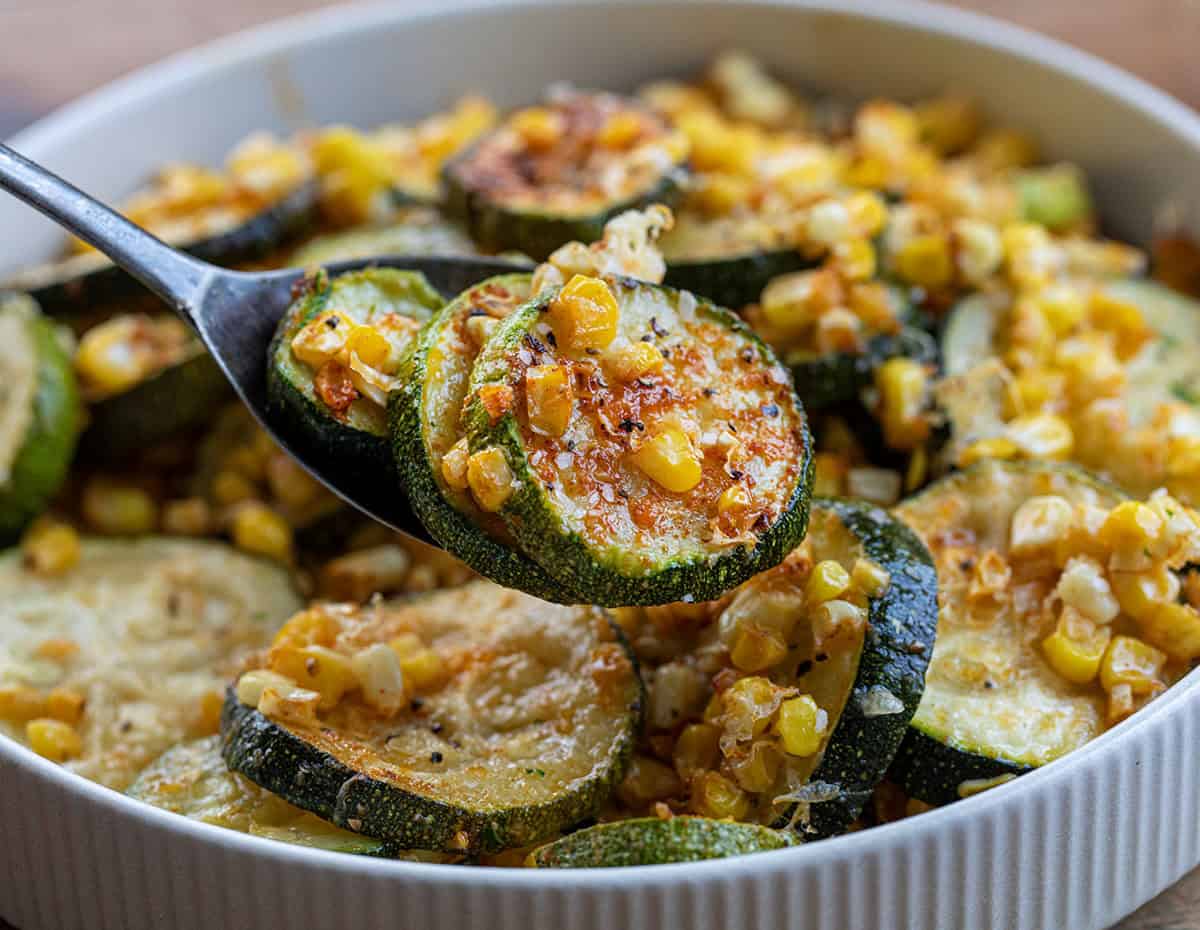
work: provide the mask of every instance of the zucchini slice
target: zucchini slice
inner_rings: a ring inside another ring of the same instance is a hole
[[[573,241],[588,243],[600,239],[606,222],[621,212],[657,202],[671,203],[676,194],[686,152],[686,139],[658,116],[634,101],[609,94],[572,92],[555,95],[546,105],[519,111],[445,168],[448,211],[465,222],[473,240],[487,252],[514,250],[541,261],[562,244]]]
[[[465,437],[461,411],[468,394],[470,374],[481,346],[492,328],[530,297],[531,275],[517,274],[490,278],[463,293],[439,312],[422,331],[413,351],[402,366],[399,389],[393,393],[390,405],[391,430],[397,469],[415,513],[433,538],[475,570],[508,587],[514,587],[549,601],[572,602],[573,594],[549,577],[538,564],[519,552],[501,518],[478,507],[467,490],[454,487],[448,482],[444,468],[446,457]]]
[[[535,843],[595,813],[623,772],[640,725],[643,698],[637,671],[613,625],[597,609],[558,607],[484,581],[403,602],[358,608],[326,608],[338,625],[337,649],[359,654],[373,645],[416,640],[440,659],[443,676],[419,681],[414,699],[390,714],[374,710],[357,691],[309,719],[274,719],[228,695],[222,725],[224,756],[230,767],[290,802],[349,830],[411,848],[461,853],[492,852]]]
[[[283,316],[269,351],[268,402],[294,438],[342,461],[367,481],[392,474],[392,459],[387,436],[386,391],[381,382],[393,379],[373,365],[367,366],[349,344],[348,334],[337,339],[342,349],[336,355],[321,348],[320,357],[330,357],[316,370],[295,355],[295,338],[323,317],[331,332],[367,325],[377,334],[382,333],[388,344],[388,358],[381,364],[393,371],[420,328],[445,301],[420,273],[384,268],[370,268],[333,277],[319,272],[309,279],[308,289]],[[318,384],[323,372],[334,372],[332,389],[322,397]],[[376,384],[365,384],[353,366],[359,366]],[[325,400],[333,396],[341,406],[335,410]],[[362,389],[377,391],[379,396],[368,396]]]
[[[718,305],[736,310],[757,301],[770,280],[781,275],[805,269],[816,264],[794,248],[782,247],[766,225],[751,218],[733,217],[706,218],[684,211],[677,216],[675,227],[663,236],[659,244],[667,263],[666,284],[701,295]]]
[[[1022,503],[1035,496],[1054,494],[1074,503],[1112,508],[1124,497],[1120,491],[1073,466],[1052,463],[984,461],[944,478],[899,505],[896,512],[928,545],[937,566],[941,599],[937,637],[921,703],[892,771],[910,796],[935,804],[957,800],[962,783],[1020,774],[1076,749],[1106,729],[1104,692],[1072,685],[1050,668],[1039,645],[1048,630],[1012,608],[1006,599],[999,610],[988,610],[989,600],[971,602],[967,592],[981,558],[990,551],[1007,555],[1013,514]]]
[[[32,518],[42,511],[66,479],[81,420],[79,397],[65,334],[41,316],[33,299],[15,295],[0,298],[0,368],[5,373],[0,386],[0,546],[12,541]]]
[[[577,832],[532,851],[527,860],[527,866],[539,868],[598,868],[663,864],[721,858],[785,848],[797,842],[790,833],[756,825],[689,816],[678,816],[665,819],[655,817],[637,818],[601,824]]]
[[[0,624],[0,689],[13,688],[40,696],[29,705],[37,717],[37,702],[57,687],[81,696],[85,701],[78,729],[83,742],[83,754],[65,764],[76,773],[122,791],[142,769],[171,747],[195,735],[203,720],[202,703],[221,696],[226,684],[247,653],[264,646],[279,623],[302,606],[285,569],[245,555],[224,544],[148,537],[133,541],[82,540],[79,562],[60,577],[42,578],[26,567],[16,549],[0,556],[0,588],[5,594],[4,622]],[[24,741],[24,727],[16,721],[0,722],[0,733]]]
[[[512,478],[495,504],[520,546],[568,590],[596,605],[617,606],[714,599],[762,569],[778,564],[804,535],[812,476],[812,448],[804,411],[794,395],[788,374],[762,342],[736,316],[684,292],[625,279],[613,280],[609,289],[617,309],[614,337],[604,351],[580,352],[560,343],[551,324],[560,290],[549,289],[505,319],[481,351],[472,375],[466,417],[472,460],[499,451]],[[531,413],[526,384],[541,371],[563,379],[575,397],[557,435],[551,435]],[[656,348],[654,369],[629,368],[648,344]]]
[[[343,261],[360,260],[392,255],[477,255],[474,244],[459,227],[446,220],[435,208],[412,207],[404,210],[388,225],[360,227],[315,238],[292,253],[288,262],[290,266],[306,268]]]
[[[195,257],[218,265],[231,266],[260,258],[300,237],[316,223],[319,210],[319,191],[316,182],[306,182],[253,216],[217,222],[202,236],[184,241],[167,235],[172,244]],[[41,305],[45,312],[54,316],[69,316],[101,303],[115,301],[145,293],[142,285],[100,253],[90,251],[24,271],[8,279],[3,287],[29,292]]]

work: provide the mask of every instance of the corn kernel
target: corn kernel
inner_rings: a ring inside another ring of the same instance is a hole
[[[973,151],[974,157],[991,170],[1003,171],[1030,165],[1036,161],[1038,156],[1036,144],[1030,136],[1024,133],[1009,129],[996,129],[988,132],[981,138]]]
[[[362,694],[364,702],[382,714],[389,716],[397,713],[406,702],[407,683],[404,677],[402,663],[396,652],[386,644],[376,643],[358,652],[350,662],[353,677]]]
[[[694,812],[702,815],[719,819],[728,818],[735,820],[743,819],[750,811],[750,799],[742,789],[718,772],[708,771],[697,775],[692,784],[691,805]]]
[[[855,235],[867,239],[872,238],[882,231],[887,223],[888,209],[885,200],[878,194],[872,191],[857,191],[846,198],[845,206],[848,213],[851,227]]]
[[[702,478],[701,459],[688,437],[679,429],[669,428],[646,438],[631,454],[632,461],[640,470],[666,490],[676,493],[684,493],[697,486]]]
[[[312,156],[317,170],[322,180],[322,204],[336,219],[346,223],[361,222],[372,218],[380,195],[394,182],[394,171],[389,154],[382,147],[359,132],[343,125],[323,130],[317,137],[312,149]]]
[[[83,751],[82,739],[76,730],[71,725],[55,719],[35,719],[26,723],[25,734],[31,749],[38,754],[54,762],[61,763],[80,756]]]
[[[315,369],[336,358],[344,349],[352,333],[358,328],[358,324],[344,312],[337,310],[329,310],[321,313],[300,329],[293,338],[290,345],[292,353],[298,361]]]
[[[850,575],[840,563],[834,560],[825,560],[814,566],[806,583],[805,590],[806,601],[814,606],[838,597],[846,591],[850,584]]]
[[[272,643],[273,648],[288,648],[301,649],[308,646],[317,645],[328,647],[333,645],[340,631],[339,623],[318,607],[302,611],[294,615],[280,628]]]
[[[257,705],[259,711],[265,716],[272,719],[301,726],[312,726],[316,724],[321,696],[316,692],[294,687],[286,690],[279,690],[269,685],[263,689]]]
[[[1136,638],[1122,635],[1113,637],[1104,655],[1100,670],[1101,684],[1105,690],[1111,692],[1116,685],[1129,685],[1135,696],[1150,693],[1161,685],[1160,676],[1167,657],[1163,652]]]
[[[746,791],[757,793],[765,792],[774,787],[782,761],[780,750],[768,740],[753,742],[747,750],[730,759],[729,767],[738,785]]]
[[[514,477],[503,451],[497,447],[490,447],[472,454],[468,460],[467,479],[474,500],[485,512],[496,512],[500,510],[514,491]]]
[[[869,240],[855,238],[841,241],[834,245],[832,252],[837,269],[847,281],[858,282],[868,281],[874,277],[877,266],[875,248]]]
[[[468,465],[470,454],[466,437],[462,437],[444,455],[441,462],[441,472],[443,479],[450,488],[460,491],[465,491],[468,487]]]
[[[752,179],[730,174],[706,174],[699,177],[692,199],[701,210],[710,215],[724,215],[732,212],[748,202],[754,193],[754,183]]]
[[[567,351],[578,353],[606,348],[617,335],[620,311],[616,298],[606,283],[597,278],[576,274],[567,283],[549,305],[549,317],[558,345]]]
[[[1137,621],[1147,620],[1154,616],[1160,606],[1175,602],[1179,594],[1180,584],[1178,576],[1164,565],[1159,565],[1146,571],[1140,572],[1116,571],[1111,573],[1111,586],[1122,611]]]
[[[210,489],[214,502],[222,506],[229,506],[256,498],[258,491],[254,484],[240,473],[229,469],[223,469],[213,476]]]
[[[1007,437],[1000,436],[978,440],[965,447],[959,454],[958,463],[960,467],[965,468],[979,461],[990,459],[997,459],[1006,460],[1016,458],[1020,451],[1016,443]]]
[[[1113,726],[1129,716],[1137,709],[1132,688],[1129,684],[1118,684],[1110,691],[1106,717],[1106,721],[1109,726]]]
[[[1060,496],[1047,495],[1031,497],[1019,505],[1012,518],[1010,529],[1010,551],[1013,556],[1022,557],[1041,554],[1053,549],[1059,540],[1068,536],[1072,531],[1075,521],[1075,512],[1070,503]]]
[[[335,707],[345,694],[357,687],[357,681],[349,658],[325,646],[311,645],[298,648],[288,647],[271,649],[269,660],[271,670],[290,679],[300,687],[320,694],[320,709],[329,709]]]
[[[524,380],[529,421],[534,431],[551,436],[561,436],[569,425],[574,403],[573,391],[568,370],[562,364],[534,365],[526,370]]]
[[[72,639],[59,637],[53,637],[40,643],[34,652],[35,657],[58,663],[67,663],[76,657],[80,651],[79,643]]]
[[[677,796],[682,793],[683,786],[677,772],[663,763],[644,755],[635,755],[623,780],[616,790],[618,798],[625,804],[633,808],[643,807],[656,801]]]
[[[1154,331],[1147,324],[1139,308],[1131,302],[1118,299],[1098,289],[1092,295],[1088,305],[1089,320],[1094,327],[1113,333],[1117,356],[1124,361],[1132,358],[1148,340],[1154,336]]]
[[[814,457],[814,469],[815,473],[813,491],[813,495],[825,497],[839,497],[845,495],[845,481],[847,469],[847,465],[844,459],[840,454],[834,453],[818,452]]]
[[[157,506],[149,493],[138,487],[118,484],[102,479],[94,479],[87,484],[84,490],[81,505],[84,518],[95,531],[110,535],[138,535],[152,532],[157,524]]]
[[[108,396],[125,392],[144,380],[154,366],[153,354],[142,349],[137,334],[144,325],[144,318],[133,316],[119,316],[91,328],[83,334],[78,347],[74,363],[82,381],[96,393]]]
[[[82,718],[86,701],[85,696],[70,688],[60,687],[51,690],[46,696],[46,716],[74,726],[78,725]]]
[[[778,721],[776,725],[785,752],[790,755],[804,757],[814,755],[821,747],[825,731],[821,709],[810,695],[801,695],[784,701],[780,707]]]
[[[1100,543],[1117,553],[1132,553],[1136,555],[1148,552],[1156,543],[1163,530],[1163,521],[1155,511],[1145,504],[1134,501],[1126,501],[1117,505],[1109,514],[1100,528],[1098,538]]]
[[[235,693],[239,702],[245,706],[257,708],[262,700],[262,696],[268,688],[273,688],[277,692],[286,693],[295,688],[294,682],[281,675],[266,669],[255,669],[242,674],[237,681],[235,688]]]
[[[186,498],[167,502],[163,507],[161,518],[162,529],[166,534],[185,536],[200,536],[207,535],[211,526],[211,516],[208,502],[201,498]]]
[[[975,142],[982,125],[982,114],[977,104],[969,98],[948,95],[922,102],[914,108],[920,138],[941,155],[956,154],[970,147]]]
[[[231,536],[236,546],[245,551],[281,562],[289,562],[292,556],[293,532],[288,523],[275,510],[256,502],[248,502],[238,508],[233,517],[231,528]]]
[[[514,113],[510,119],[510,125],[530,149],[545,150],[553,147],[561,138],[566,128],[563,116],[555,111],[542,107],[531,107]]]
[[[596,139],[598,144],[607,148],[623,149],[631,146],[642,133],[642,120],[637,113],[627,110],[622,110],[612,114],[607,118],[597,134]]]
[[[933,234],[922,234],[914,237],[902,246],[894,257],[895,269],[898,275],[908,283],[928,289],[936,289],[946,286],[952,280],[954,268],[948,242],[944,236]]]
[[[748,626],[738,632],[730,653],[730,659],[734,667],[742,671],[753,673],[760,672],[777,664],[787,657],[788,650],[787,645],[777,632],[766,630],[762,630],[755,626]]]
[[[203,737],[215,735],[219,732],[224,703],[224,696],[219,690],[212,690],[207,692],[201,697],[192,729],[194,735]]]
[[[651,343],[639,340],[606,353],[604,357],[604,364],[609,373],[619,381],[630,382],[656,373],[662,370],[664,363],[664,358],[661,351]]]
[[[813,613],[811,622],[814,641],[819,648],[828,649],[830,644],[843,639],[855,639],[864,631],[866,622],[866,611],[856,604],[844,599],[833,599],[821,603]]]
[[[1159,604],[1153,611],[1137,619],[1144,639],[1174,659],[1189,662],[1200,657],[1200,614],[1192,605],[1177,603]]]
[[[885,442],[889,447],[900,450],[910,450],[928,438],[929,426],[924,416],[928,387],[928,376],[923,366],[909,358],[897,357],[888,360],[876,369],[875,384],[879,394],[878,414],[883,430]]]
[[[392,350],[391,345],[385,337],[372,327],[358,324],[351,332],[346,341],[346,350],[357,357],[366,365],[380,371],[386,370]]]
[[[1120,605],[1103,573],[1103,569],[1097,561],[1087,556],[1075,556],[1068,561],[1060,577],[1054,592],[1064,604],[1073,608],[1096,624],[1110,623],[1120,612]]]
[[[723,708],[723,719],[748,718],[751,722],[751,736],[757,737],[765,733],[776,716],[779,700],[779,689],[767,678],[755,675],[739,679],[719,695]]]
[[[1070,425],[1061,417],[1051,414],[1036,414],[1016,418],[1007,425],[1007,435],[1015,444],[1023,455],[1031,458],[1057,460],[1069,457],[1074,447],[1074,436]]]
[[[842,203],[835,199],[826,199],[812,206],[808,213],[806,225],[807,237],[811,242],[831,248],[840,242],[850,237],[851,223],[849,211]]]
[[[47,716],[45,696],[33,688],[23,685],[0,686],[0,720],[15,724],[23,724],[33,719]]]
[[[873,599],[882,596],[890,586],[891,578],[890,573],[880,565],[868,559],[859,557],[855,562],[850,575],[850,585]]]
[[[1099,673],[1102,661],[1111,636],[1111,631],[1105,627],[1095,627],[1088,635],[1078,638],[1073,636],[1061,621],[1056,630],[1043,640],[1042,647],[1047,661],[1060,676],[1073,683],[1082,685],[1094,680]]]
[[[762,148],[762,135],[750,127],[733,127],[714,114],[703,112],[693,112],[681,116],[677,121],[678,128],[687,136],[691,149],[690,161],[696,170],[702,172],[716,172],[749,176],[753,174],[756,162]]]
[[[70,525],[51,521],[38,521],[33,524],[23,537],[21,543],[23,565],[32,573],[45,577],[57,577],[66,573],[78,563],[80,555],[80,541],[78,532]]]
[[[952,225],[952,231],[957,248],[956,263],[959,273],[966,282],[977,285],[997,272],[1003,260],[1003,247],[1000,234],[994,226],[979,220],[959,218]]]
[[[673,757],[673,764],[680,777],[688,780],[696,773],[716,768],[719,757],[720,728],[710,723],[692,723],[682,729],[676,742]]]
[[[417,691],[428,691],[434,689],[446,679],[448,671],[440,655],[431,649],[424,648],[399,656],[399,662],[406,685]]]

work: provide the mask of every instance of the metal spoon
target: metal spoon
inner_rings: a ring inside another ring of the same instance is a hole
[[[249,410],[281,446],[327,487],[364,513],[397,530],[428,540],[429,536],[411,510],[402,489],[393,481],[368,481],[354,471],[354,463],[336,461],[300,437],[281,430],[268,411],[266,391],[267,348],[279,320],[293,300],[293,289],[304,273],[300,268],[250,273],[222,269],[179,252],[56,175],[0,143],[0,186],[97,248],[163,300],[195,330]],[[439,292],[448,298],[492,275],[527,270],[530,266],[517,262],[465,257],[389,257],[328,265],[331,275],[368,266],[398,267],[422,272]]]

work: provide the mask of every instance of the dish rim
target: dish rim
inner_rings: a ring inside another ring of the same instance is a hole
[[[1044,793],[1115,756],[1133,731],[1163,725],[1174,715],[1200,712],[1200,671],[1198,667],[1143,710],[1066,756],[1009,783],[920,816],[786,849],[724,859],[647,866],[554,870],[454,866],[361,857],[287,844],[188,819],[130,798],[39,757],[16,741],[0,735],[0,771],[11,765],[98,806],[113,817],[130,818],[156,830],[181,834],[198,842],[276,860],[317,866],[334,873],[352,872],[439,885],[461,885],[509,890],[626,888],[630,885],[659,886],[753,873],[793,871],[815,861],[846,860],[886,848],[912,845],[965,819],[980,818],[989,810],[1021,804],[1024,797]],[[460,17],[499,7],[533,9],[566,6],[601,8],[638,6],[637,0],[421,0],[415,3],[370,0],[281,18],[175,54],[155,64],[138,69],[76,99],[12,137],[10,145],[35,157],[124,108],[206,78],[208,73],[379,26]],[[1070,77],[1134,108],[1186,142],[1200,159],[1200,115],[1178,100],[1120,68],[1058,40],[982,14],[920,0],[727,0],[727,4],[755,8],[805,10],[896,25],[998,52]],[[656,0],[656,5],[695,9],[691,0]]]

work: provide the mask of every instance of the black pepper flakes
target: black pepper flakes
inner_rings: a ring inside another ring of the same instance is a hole
[[[431,763],[438,764],[443,761],[443,754],[439,751],[433,751],[430,755],[430,759]]]
[[[650,327],[654,334],[660,337],[665,337],[670,332],[666,329],[661,327],[657,320],[657,317],[653,316],[650,319]]]
[[[797,665],[796,672],[796,677],[802,677],[810,672],[813,667],[813,662],[810,660],[804,660]]]
[[[746,364],[752,364],[755,360],[756,353],[753,347],[748,346],[741,349],[740,356],[741,360]]]
[[[531,333],[526,333],[524,337],[524,341],[527,346],[540,354],[544,354],[548,352],[546,345]]]
[[[706,387],[702,389],[702,395],[706,398],[710,398],[716,395],[716,390],[710,387]]]
[[[821,652],[814,656],[816,662],[820,663],[827,661],[829,657],[827,653]]]
[[[332,316],[326,317],[325,324],[328,329],[333,330],[338,327],[338,317],[330,315]]]
[[[432,733],[436,735],[441,733],[444,729],[444,725],[439,722],[434,722],[430,728]]]
[[[418,697],[414,697],[410,703],[410,709],[414,712],[418,712],[422,709],[424,702],[422,698]]]
[[[644,423],[628,418],[621,420],[619,428],[626,433],[630,433],[636,429],[638,431],[645,431]]]
[[[556,348],[558,347],[557,340],[553,330],[549,330],[546,335],[547,341],[551,347]]]

